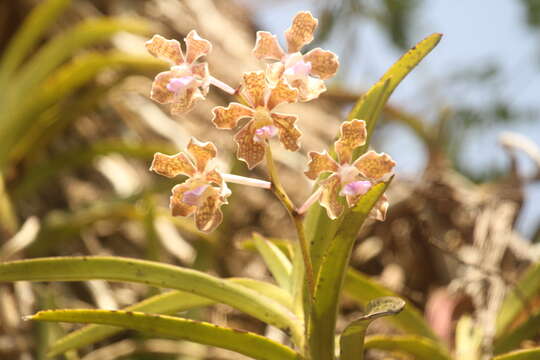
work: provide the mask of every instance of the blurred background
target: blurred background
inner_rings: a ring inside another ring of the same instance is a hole
[[[299,114],[303,132],[301,153],[289,153],[276,145],[275,155],[286,187],[298,205],[309,195],[310,184],[303,174],[307,152],[327,149],[351,105],[409,48],[434,31],[445,34],[440,44],[400,85],[386,107],[374,139],[374,149],[387,152],[398,162],[397,175],[389,193],[391,204],[387,222],[366,225],[353,255],[353,266],[403,296],[423,310],[436,332],[451,345],[455,318],[470,311],[486,330],[491,328],[502,295],[526,266],[540,258],[540,122],[540,0],[453,2],[418,0],[270,1],[154,0],[142,1],[26,0],[0,3],[0,254],[2,260],[61,255],[115,255],[149,259],[196,268],[223,276],[247,276],[269,280],[261,261],[246,242],[254,230],[278,240],[295,237],[287,215],[270,193],[234,186],[223,224],[211,235],[199,233],[189,219],[173,218],[168,215],[168,195],[175,182],[147,172],[155,151],[171,154],[183,149],[191,136],[216,143],[222,170],[265,179],[267,173],[260,167],[249,173],[243,163],[235,160],[232,133],[215,129],[210,122],[211,108],[231,102],[232,98],[216,89],[189,114],[171,118],[168,109],[149,100],[152,78],[167,65],[147,55],[143,43],[155,33],[181,40],[193,28],[215,46],[208,59],[212,75],[236,88],[242,72],[263,68],[251,55],[257,29],[272,31],[283,43],[283,33],[298,10],[310,10],[320,22],[312,47],[320,46],[338,53],[341,63],[339,74],[327,84],[328,90],[318,101],[284,107],[285,111]],[[0,359],[43,359],[49,343],[74,327],[24,323],[20,317],[45,308],[122,308],[158,291],[144,286],[93,281],[86,283],[21,283],[0,286]],[[166,340],[152,340],[129,332],[83,350],[72,359],[233,359],[239,355]],[[187,316],[264,333],[271,331],[258,322],[225,306],[190,311]],[[361,308],[344,298],[343,320],[353,316]],[[383,323],[376,331],[394,331]]]

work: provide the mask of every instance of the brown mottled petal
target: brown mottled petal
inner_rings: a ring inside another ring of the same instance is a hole
[[[155,78],[152,84],[151,93],[150,95],[151,99],[161,104],[165,104],[173,102],[175,97],[175,93],[170,91],[166,87],[170,80],[170,79],[174,77],[174,73],[170,71],[166,71],[158,74]]]
[[[303,58],[305,62],[310,62],[312,67],[311,70],[311,74],[315,75],[324,80],[329,78],[335,75],[338,69],[339,65],[339,61],[337,55],[332,52],[324,50],[320,48],[315,48],[304,55]]]
[[[237,157],[242,160],[246,163],[249,169],[251,169],[263,161],[265,153],[265,145],[266,144],[254,141],[254,135],[255,129],[253,126],[253,120],[251,120],[234,136],[234,140],[238,145]]]
[[[194,213],[196,209],[196,206],[187,204],[183,202],[184,193],[192,189],[192,185],[188,180],[187,182],[174,186],[172,190],[172,194],[170,198],[170,205],[171,212],[173,216],[188,216]]]
[[[291,85],[299,90],[299,101],[306,102],[318,98],[322,92],[326,91],[326,87],[323,80],[322,80],[307,76],[303,79],[296,79]]]
[[[360,171],[362,175],[372,180],[380,180],[387,176],[391,174],[394,167],[396,163],[392,160],[390,156],[384,153],[377,153],[374,151],[369,151],[363,155],[356,160],[353,165]]]
[[[271,84],[277,84],[282,77],[283,73],[284,73],[285,67],[283,63],[281,62],[275,62],[271,64],[267,64],[265,72],[267,81]]]
[[[272,88],[270,94],[269,98],[267,102],[267,109],[271,110],[281,103],[292,103],[297,101],[298,95],[298,90],[291,87],[282,79]]]
[[[178,65],[184,62],[184,58],[182,52],[179,42],[176,40],[168,40],[163,37],[159,35],[154,35],[151,40],[147,41],[145,44],[147,49],[152,55],[156,57],[170,62],[173,64]]]
[[[212,49],[212,45],[208,40],[201,38],[195,30],[191,30],[185,39],[186,47],[186,61],[191,64],[195,62],[199,58],[207,55]]]
[[[285,35],[287,41],[288,49],[288,53],[293,53],[297,52],[306,44],[310,43],[313,39],[313,34],[318,23],[318,20],[314,18],[310,12],[306,11],[297,13],[293,19],[292,24],[290,28],[286,30]]]
[[[179,153],[175,155],[166,155],[158,152],[154,154],[153,161],[150,168],[150,171],[154,171],[158,174],[171,178],[175,177],[181,174],[186,175],[191,177],[195,174],[196,170],[188,158],[184,153]]]
[[[340,216],[343,211],[343,206],[339,200],[338,193],[340,189],[341,183],[337,175],[333,175],[322,183],[323,189],[320,200],[320,204],[327,210],[327,214],[330,219],[335,219]]]
[[[239,120],[243,118],[249,117],[253,117],[255,111],[241,104],[237,103],[230,103],[227,108],[219,106],[214,108],[212,111],[213,115],[212,121],[217,128],[224,129],[232,129],[236,127]]]
[[[222,219],[222,214],[219,208],[222,204],[218,191],[214,188],[209,188],[205,197],[201,204],[197,208],[195,215],[195,223],[197,227],[200,231],[207,232],[211,232],[221,223]]]
[[[206,181],[211,182],[219,186],[221,186],[223,183],[223,179],[221,175],[217,170],[214,169],[208,172],[207,172],[205,177],[206,179]]]
[[[280,141],[284,146],[288,150],[293,151],[297,151],[300,147],[298,143],[298,140],[301,135],[301,133],[295,125],[296,119],[297,121],[297,116],[277,113],[270,113],[275,126],[279,129],[279,137]]]
[[[217,150],[214,144],[210,142],[201,142],[192,137],[186,149],[193,159],[199,173],[204,172],[209,160],[215,158],[217,154]]]
[[[367,133],[365,121],[354,119],[350,121],[342,123],[340,130],[341,134],[339,139],[335,143],[335,150],[338,156],[340,163],[350,163],[352,159],[352,153],[354,149],[365,144]]]
[[[187,89],[184,93],[176,97],[171,107],[171,113],[174,115],[179,115],[184,114],[190,111],[193,107],[196,102],[205,99],[204,95],[201,92],[198,88],[190,88],[192,89]]]
[[[245,72],[243,75],[243,81],[242,92],[250,106],[254,108],[264,105],[264,95],[266,87],[265,75],[263,71],[256,71],[252,72]]]
[[[257,31],[257,37],[254,49],[252,51],[254,55],[257,59],[264,59],[281,60],[285,53],[279,44],[276,36],[268,32],[264,31]]]
[[[379,221],[384,221],[386,218],[387,211],[389,206],[389,202],[388,199],[385,194],[383,194],[372,209],[369,215],[369,217]]]
[[[310,161],[308,163],[308,170],[304,172],[307,177],[313,180],[317,179],[320,174],[324,172],[335,172],[338,170],[339,166],[328,154],[325,150],[321,153],[313,152],[309,152]]]

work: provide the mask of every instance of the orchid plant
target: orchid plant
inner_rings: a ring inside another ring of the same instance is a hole
[[[433,34],[419,43],[403,56],[358,102],[342,125],[333,147],[307,153],[305,176],[314,182],[312,194],[301,204],[294,204],[280,180],[278,169],[272,157],[273,137],[277,138],[286,151],[300,151],[301,130],[297,126],[298,115],[275,112],[279,105],[313,101],[326,91],[325,81],[335,75],[339,66],[338,56],[318,47],[302,55],[301,49],[313,40],[318,21],[308,11],[298,13],[285,33],[287,51],[283,50],[274,34],[258,31],[252,55],[265,62],[263,68],[243,73],[237,87],[230,86],[212,76],[205,58],[211,56],[212,45],[194,30],[185,37],[185,53],[179,42],[156,35],[145,44],[150,54],[169,63],[171,68],[155,76],[150,97],[160,104],[169,104],[171,114],[184,115],[206,97],[212,85],[235,97],[230,103],[213,109],[209,121],[219,129],[232,130],[244,122],[232,139],[237,145],[237,157],[251,169],[261,165],[266,167],[269,179],[258,179],[225,173],[216,167],[217,148],[214,144],[192,138],[185,151],[174,154],[155,153],[150,170],[168,178],[184,177],[172,190],[170,208],[172,216],[193,216],[197,229],[203,232],[219,231],[223,216],[221,208],[232,195],[227,183],[235,183],[273,192],[287,211],[296,230],[296,237],[288,248],[282,248],[259,234],[253,234],[252,243],[262,257],[278,285],[246,278],[223,279],[196,270],[149,261],[116,257],[71,257],[31,259],[0,264],[0,281],[79,281],[95,279],[141,283],[176,290],[154,296],[120,311],[98,310],[48,310],[29,316],[29,320],[86,323],[91,324],[56,341],[50,350],[51,357],[106,339],[123,328],[137,330],[156,336],[181,339],[231,350],[256,359],[358,360],[364,358],[364,348],[392,349],[408,353],[419,359],[450,359],[449,352],[424,322],[417,309],[348,267],[351,251],[363,223],[368,218],[384,222],[390,202],[384,193],[392,179],[395,163],[389,155],[369,150],[369,141],[382,108],[397,85],[439,42],[441,34]],[[280,330],[290,338],[283,343],[252,333],[192,320],[173,315],[185,310],[218,303],[226,304]],[[364,306],[364,314],[345,327],[336,343],[336,326],[340,297],[344,292]],[[415,336],[365,338],[366,328],[375,318],[401,313],[398,317],[389,318],[396,327]]]

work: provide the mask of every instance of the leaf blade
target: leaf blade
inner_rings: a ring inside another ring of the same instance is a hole
[[[398,335],[394,336],[382,335],[366,336],[365,349],[376,349],[406,353],[415,357],[415,359],[422,360],[451,360],[450,355],[430,339],[412,335]]]
[[[124,281],[141,283],[162,288],[168,288],[185,291],[226,304],[286,331],[291,331],[296,338],[301,337],[301,331],[295,317],[286,308],[274,301],[260,295],[256,292],[238,284],[232,283],[196,270],[154,262],[129,258],[97,256],[95,257],[71,257],[41,258],[8,262],[0,264],[0,282],[13,281],[82,281],[96,279],[115,281]]]
[[[96,323],[122,327],[141,331],[154,336],[170,337],[218,347],[230,350],[258,359],[296,359],[300,358],[292,349],[254,333],[216,326],[213,324],[163,315],[153,315],[137,312],[112,311],[100,310],[49,310],[40,312],[30,317],[29,320],[81,323]]]

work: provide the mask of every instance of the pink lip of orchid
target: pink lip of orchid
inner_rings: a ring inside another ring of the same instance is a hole
[[[278,128],[275,126],[271,125],[267,125],[255,130],[254,141],[261,142],[272,137],[276,136],[278,133]]]
[[[343,195],[356,196],[365,194],[372,186],[372,184],[368,181],[356,181],[349,183],[344,186],[340,194]]]
[[[284,73],[285,76],[298,77],[304,77],[309,75],[312,69],[312,67],[311,62],[307,61],[300,60],[290,67],[285,70]]]
[[[201,196],[208,187],[208,185],[203,185],[189,191],[186,191],[183,195],[183,202],[190,205],[196,206]]]
[[[192,76],[185,76],[183,77],[175,78],[171,78],[168,83],[166,87],[169,91],[176,93],[178,93],[183,90],[187,89],[192,84],[196,77]]]

